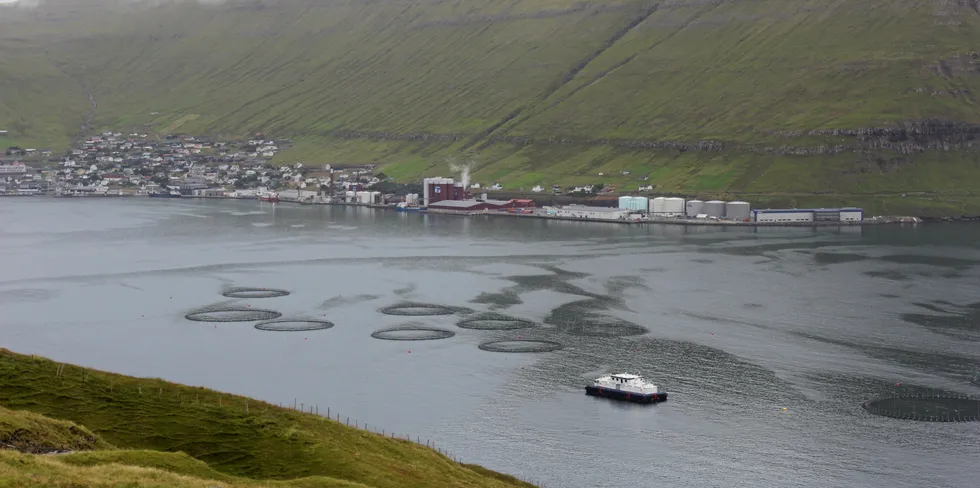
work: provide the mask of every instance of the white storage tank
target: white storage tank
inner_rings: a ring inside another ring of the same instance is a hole
[[[725,201],[713,200],[704,203],[704,214],[706,214],[710,217],[723,218],[725,217]]]
[[[704,202],[700,200],[694,199],[696,200],[690,200],[686,202],[685,211],[686,216],[691,217],[695,217],[700,214],[704,213]]]
[[[748,220],[751,214],[750,209],[750,204],[746,202],[738,201],[727,202],[725,207],[726,213],[726,218],[734,220]]]
[[[655,197],[651,202],[651,213],[658,215],[663,215],[665,211],[666,199],[665,197]]]
[[[349,203],[353,202],[357,194],[353,191],[347,191],[345,194],[345,200],[348,204]]]
[[[685,211],[685,200],[682,198],[675,197],[665,198],[664,211],[665,215],[684,215]]]
[[[630,208],[631,210],[645,213],[648,212],[649,206],[649,198],[640,196],[642,197],[633,197]]]
[[[618,200],[618,208],[623,209],[630,209],[632,205],[633,197],[627,196],[621,196]]]
[[[419,198],[418,194],[411,193],[406,195],[405,199],[406,203],[414,205],[418,203]]]

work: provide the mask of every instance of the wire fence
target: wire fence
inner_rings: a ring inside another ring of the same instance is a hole
[[[440,455],[460,465],[466,464],[459,455],[429,438],[388,429],[377,424],[371,424],[355,417],[351,417],[327,405],[324,409],[317,403],[308,403],[299,401],[299,397],[294,397],[291,404],[280,402],[276,404],[217,392],[200,387],[178,386],[156,379],[150,379],[133,381],[128,379],[117,382],[112,377],[100,372],[93,373],[86,369],[65,363],[57,363],[44,359],[39,359],[32,355],[32,362],[41,366],[48,364],[54,367],[54,376],[61,379],[63,385],[68,382],[77,381],[90,387],[103,387],[110,397],[144,397],[148,400],[156,396],[156,402],[169,402],[177,407],[198,408],[218,407],[224,409],[241,409],[242,414],[248,416],[258,416],[266,414],[272,409],[295,411],[304,414],[317,416],[321,422],[336,422],[360,430],[391,439],[412,442],[418,445],[431,449]],[[514,476],[518,481],[542,488],[549,488],[541,482]],[[69,368],[73,370],[73,374],[65,373]]]

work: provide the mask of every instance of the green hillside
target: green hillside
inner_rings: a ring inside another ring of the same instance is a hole
[[[402,488],[417,487],[503,488],[532,486],[514,478],[477,466],[461,464],[423,445],[348,427],[340,422],[243,397],[154,379],[128,377],[18,354],[0,348],[0,478],[2,486],[214,486],[213,480],[225,486],[344,487]],[[27,456],[57,451],[80,451],[66,456]],[[3,453],[4,449],[20,451],[26,455]]]
[[[96,102],[93,127],[134,128],[240,136],[259,131],[296,140],[295,148],[279,156],[283,162],[386,163],[385,173],[404,179],[449,172],[445,157],[467,153],[477,160],[476,182],[502,181],[508,188],[602,182],[635,191],[644,175],[662,191],[704,196],[743,196],[754,201],[790,204],[859,203],[879,211],[921,213],[980,212],[980,194],[974,182],[980,174],[980,45],[980,8],[970,1],[916,0],[614,0],[604,2],[567,0],[391,0],[307,0],[233,1],[217,6],[174,1],[157,7],[104,7],[54,0],[36,10],[21,9],[0,18],[0,47],[0,74],[18,96],[0,95],[0,124],[18,124],[14,138],[58,144],[69,138],[89,114],[89,92]]]

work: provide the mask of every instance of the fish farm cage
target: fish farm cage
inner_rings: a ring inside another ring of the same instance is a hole
[[[911,395],[876,399],[863,403],[862,407],[871,414],[898,419],[920,421],[943,422],[955,422],[980,421],[980,399],[965,396],[953,395]]]
[[[214,307],[196,310],[185,315],[186,320],[202,322],[246,322],[270,320],[279,318],[283,315],[275,310],[260,309],[248,307]]]
[[[265,288],[235,287],[236,288],[231,288],[222,293],[223,296],[230,298],[252,299],[267,298],[273,298],[277,297],[288,296],[290,292],[286,290]]]
[[[266,331],[281,331],[285,332],[298,331],[303,331],[322,330],[332,328],[335,324],[329,321],[323,320],[299,319],[293,319],[288,318],[284,319],[268,320],[254,325],[254,329]]]

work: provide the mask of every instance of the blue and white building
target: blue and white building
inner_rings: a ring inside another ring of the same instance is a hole
[[[863,222],[863,209],[848,207],[843,208],[797,209],[760,209],[752,210],[752,221],[760,223],[767,222],[777,223],[782,222],[786,223],[793,222]]]

